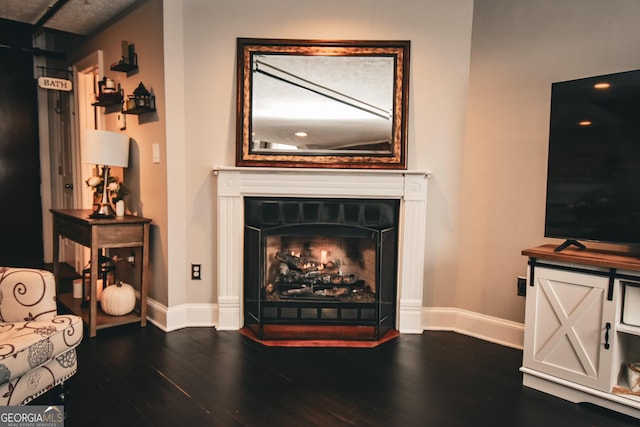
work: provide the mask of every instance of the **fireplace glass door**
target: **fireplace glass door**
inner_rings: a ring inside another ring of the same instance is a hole
[[[364,327],[371,331],[365,339],[378,339],[395,326],[397,274],[397,229],[399,202],[395,200],[256,198],[245,198],[244,277],[244,309],[245,327],[251,328],[260,338],[265,337],[265,325],[274,325]]]

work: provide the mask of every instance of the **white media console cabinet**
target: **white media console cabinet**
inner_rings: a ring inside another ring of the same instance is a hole
[[[626,379],[626,363],[640,361],[640,325],[635,314],[640,313],[640,304],[635,297],[640,290],[640,256],[599,250],[569,248],[554,253],[555,245],[544,245],[521,251],[529,260],[526,298],[525,331],[522,372],[524,385],[576,403],[587,401],[640,419],[640,393],[632,394]]]

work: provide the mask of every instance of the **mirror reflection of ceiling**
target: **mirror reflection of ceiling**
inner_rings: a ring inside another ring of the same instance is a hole
[[[252,139],[254,151],[341,150],[388,151],[392,135],[394,57],[380,56],[304,56],[273,54],[260,54],[253,57]],[[295,136],[300,132],[304,132],[306,136]]]

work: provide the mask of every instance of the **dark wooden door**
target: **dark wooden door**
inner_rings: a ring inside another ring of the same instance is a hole
[[[43,262],[43,246],[39,151],[39,142],[36,82],[33,77],[33,61],[32,54],[18,49],[0,48],[0,266],[41,266]]]

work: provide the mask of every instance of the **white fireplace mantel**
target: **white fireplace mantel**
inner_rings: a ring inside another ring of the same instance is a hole
[[[397,329],[402,333],[422,333],[422,305],[424,266],[426,218],[427,172],[396,170],[331,169],[261,168],[218,167],[213,170],[217,178],[217,274],[219,317],[217,329],[222,330],[240,330],[243,325],[243,256],[244,196],[359,198],[399,199],[401,203],[399,240]]]

